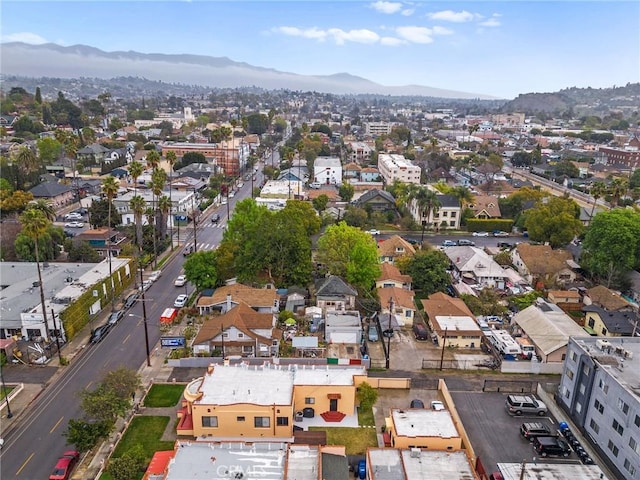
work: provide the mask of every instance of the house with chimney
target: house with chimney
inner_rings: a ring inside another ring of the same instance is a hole
[[[262,313],[277,313],[279,304],[279,298],[275,289],[261,288],[255,288],[240,284],[234,284],[221,287],[211,292],[207,295],[202,295],[198,300],[196,306],[200,315],[204,315],[214,313],[225,313],[229,311],[234,307],[242,303],[247,305],[257,312]]]

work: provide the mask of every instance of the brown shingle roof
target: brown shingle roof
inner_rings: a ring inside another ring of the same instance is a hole
[[[400,306],[406,309],[417,310],[413,300],[414,298],[414,292],[406,289],[394,287],[386,287],[378,289],[378,294],[382,307],[388,309],[392,298],[396,307]]]
[[[256,334],[251,330],[255,329],[266,330],[272,328],[274,323],[273,314],[269,313],[258,313],[246,304],[241,303],[223,315],[211,317],[205,321],[194,340],[194,344],[200,344],[208,342],[220,334],[223,330],[233,326],[252,338],[260,340],[263,343],[270,343],[270,339]],[[278,334],[271,336],[281,337],[281,332],[277,330]]]
[[[601,285],[597,286],[587,290],[587,294],[594,304],[598,305],[607,310],[614,311],[630,307],[631,304],[614,292],[607,288]]]
[[[381,273],[377,280],[379,281],[388,280],[392,280],[404,283],[411,283],[412,279],[410,275],[403,275],[400,271],[395,265],[386,262],[381,265]]]
[[[399,257],[404,255],[408,255],[412,256],[415,255],[415,248],[408,242],[398,235],[393,235],[393,236],[378,243],[378,257]]]
[[[569,251],[562,249],[553,250],[549,245],[532,245],[528,243],[520,243],[517,247],[518,254],[527,267],[529,271],[532,275],[544,276],[556,274],[564,268],[569,268],[566,262],[568,260],[572,260],[572,255]]]
[[[475,318],[473,314],[466,305],[460,298],[453,298],[442,292],[436,292],[428,297],[428,299],[421,300],[425,312],[429,318],[433,319],[437,316],[467,316]]]
[[[483,195],[475,195],[473,201],[468,207],[473,211],[476,217],[483,212],[492,218],[500,218],[501,214],[497,197],[493,196]]]
[[[275,289],[257,289],[241,284],[235,284],[221,287],[216,290],[211,297],[200,297],[196,306],[209,306],[224,303],[227,299],[229,293],[233,302],[243,302],[252,307],[269,307],[274,305],[277,295]]]

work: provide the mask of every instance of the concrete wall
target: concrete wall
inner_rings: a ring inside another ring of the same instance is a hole
[[[502,373],[512,373],[535,374],[561,374],[563,370],[563,363],[557,362],[553,362],[547,363],[527,361],[503,361],[500,369]]]

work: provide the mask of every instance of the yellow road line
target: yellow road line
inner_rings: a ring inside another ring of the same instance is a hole
[[[49,433],[51,434],[60,424],[63,421],[64,417],[63,415],[58,421],[52,428]]]
[[[16,476],[18,476],[32,458],[34,456],[35,452],[33,452],[16,472]]]

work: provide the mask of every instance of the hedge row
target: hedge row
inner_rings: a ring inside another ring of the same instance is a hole
[[[76,334],[84,328],[91,319],[90,310],[91,306],[100,298],[102,309],[111,302],[111,289],[109,283],[109,279],[106,278],[90,286],[78,299],[70,304],[65,310],[61,312],[60,316],[66,335],[68,341],[72,339]],[[129,276],[126,275],[126,265],[113,272],[114,286],[113,294],[115,299],[128,287],[132,284],[136,270],[136,263],[132,260],[129,264]],[[94,296],[94,292],[97,292],[97,296]]]
[[[476,232],[483,231],[492,232],[496,230],[510,232],[512,228],[513,224],[513,219],[467,219],[466,225],[468,231],[472,232]]]

